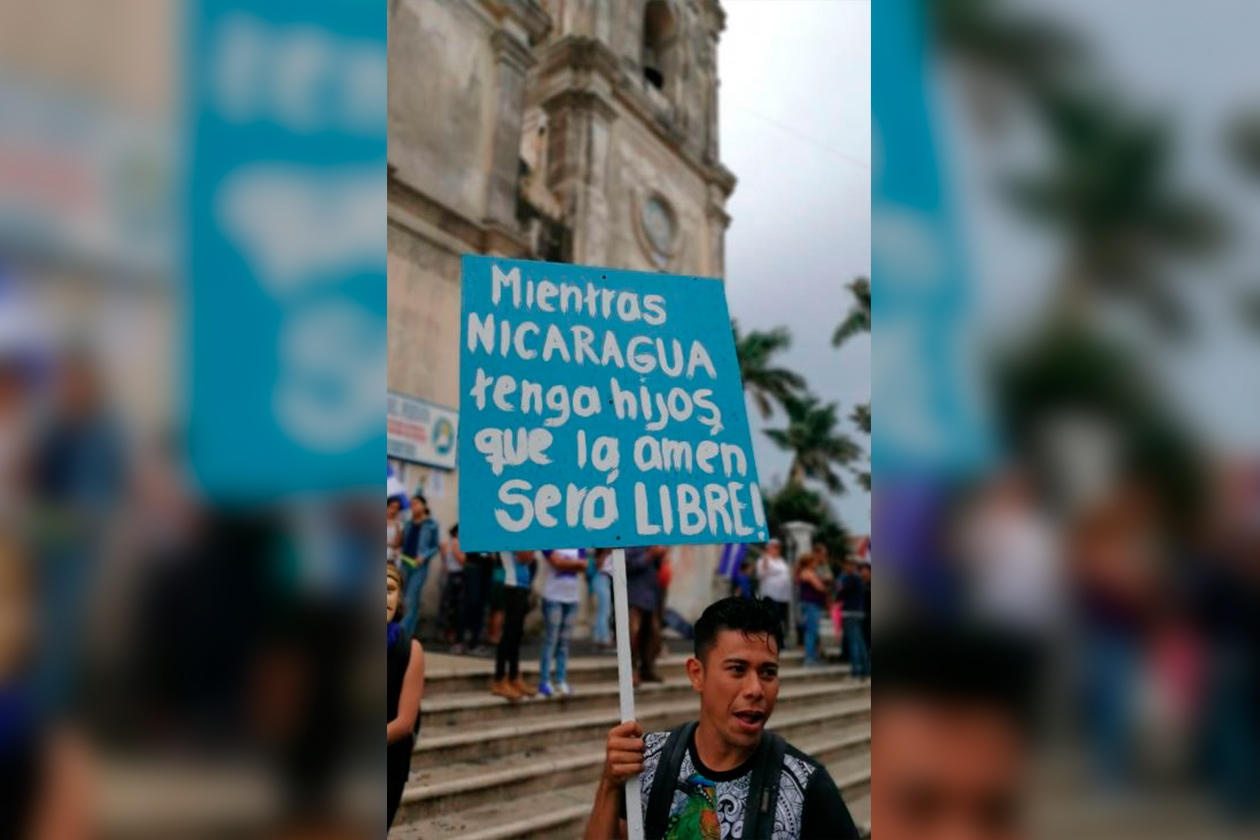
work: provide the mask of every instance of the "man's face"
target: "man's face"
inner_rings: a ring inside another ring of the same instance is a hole
[[[423,519],[426,516],[427,512],[424,502],[417,499],[412,499],[410,505],[412,513],[414,519],[419,520]]]
[[[868,584],[871,580],[871,568],[869,565],[865,565],[859,568],[862,581]]]
[[[774,639],[765,634],[747,636],[736,630],[721,630],[702,664],[693,657],[688,663],[688,674],[695,690],[701,694],[701,717],[709,722],[724,741],[736,747],[747,748],[755,746],[774,708],[779,690],[778,671],[778,651]]]
[[[872,766],[878,766],[878,783],[872,786],[872,825],[878,824],[880,840],[1012,840],[1022,837],[1021,811],[1025,752],[1017,725],[997,712],[975,706],[952,706],[927,700],[894,698],[880,701],[872,726]]]

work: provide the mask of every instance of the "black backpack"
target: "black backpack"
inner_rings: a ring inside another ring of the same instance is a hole
[[[780,780],[787,743],[783,738],[772,732],[764,731],[756,753],[744,814],[743,837],[747,840],[770,840],[778,798]],[[671,731],[663,748],[649,796],[644,829],[646,840],[660,840],[664,837],[683,756],[691,740],[697,724],[689,722]]]

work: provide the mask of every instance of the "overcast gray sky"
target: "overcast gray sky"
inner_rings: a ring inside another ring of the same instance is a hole
[[[1175,137],[1174,174],[1178,187],[1209,200],[1227,219],[1233,232],[1226,250],[1212,258],[1164,266],[1181,299],[1197,320],[1196,334],[1182,342],[1155,341],[1148,330],[1129,330],[1125,336],[1149,353],[1153,374],[1167,389],[1177,408],[1199,434],[1219,451],[1255,458],[1260,444],[1260,341],[1243,327],[1236,310],[1238,290],[1257,287],[1260,258],[1260,217],[1255,184],[1245,179],[1225,150],[1223,131],[1237,113],[1260,103],[1254,75],[1237,71],[1254,60],[1254,34],[1260,24],[1260,10],[1243,0],[1217,0],[1156,4],[1133,0],[1105,3],[1082,0],[1021,0],[1021,4],[1077,34],[1100,67],[1100,74],[1139,113],[1159,116]],[[1018,335],[1039,317],[1063,257],[1063,242],[1016,218],[994,187],[995,150],[960,118],[950,121],[945,145],[952,153],[958,198],[964,209],[967,252],[977,289],[975,319],[981,331]],[[944,85],[941,92],[950,106],[941,113],[961,115],[957,86]]]
[[[868,442],[846,419],[854,406],[871,398],[871,339],[855,338],[839,352],[830,346],[831,334],[852,300],[843,284],[870,271],[870,3],[862,0],[724,0],[728,23],[719,46],[721,156],[739,180],[727,208],[733,218],[725,241],[729,307],[744,329],[790,326],[795,344],[781,362],[803,374],[817,395],[840,404],[846,430],[866,446]],[[782,412],[763,425],[749,405],[756,458],[762,482],[783,481],[791,461],[760,430],[784,424]],[[856,533],[870,532],[870,497],[852,480],[848,493],[832,500],[843,522]]]

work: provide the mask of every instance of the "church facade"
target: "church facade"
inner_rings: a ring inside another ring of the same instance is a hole
[[[736,182],[719,158],[717,48],[725,16],[716,0],[393,0],[389,13],[388,382],[393,406],[405,401],[422,417],[449,417],[458,405],[459,256],[471,253],[703,276],[722,276],[727,201]],[[458,473],[447,461],[414,454],[425,447],[391,444],[391,466],[407,488],[423,488],[444,531],[458,519]],[[675,548],[670,605],[692,621],[718,591],[713,576],[720,547]],[[391,416],[391,433],[414,434],[416,425]],[[433,585],[424,598],[430,610],[438,597]]]

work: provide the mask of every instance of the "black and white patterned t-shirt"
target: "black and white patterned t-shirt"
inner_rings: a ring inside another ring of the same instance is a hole
[[[705,767],[697,755],[693,734],[674,784],[674,794],[664,840],[742,840],[744,813],[755,757],[733,770],[718,772]],[[773,831],[771,840],[846,840],[859,836],[848,810],[827,770],[789,744],[784,757]],[[649,733],[645,739],[644,771],[641,776],[642,801],[645,821],[652,787],[657,784],[656,773],[669,732]]]

